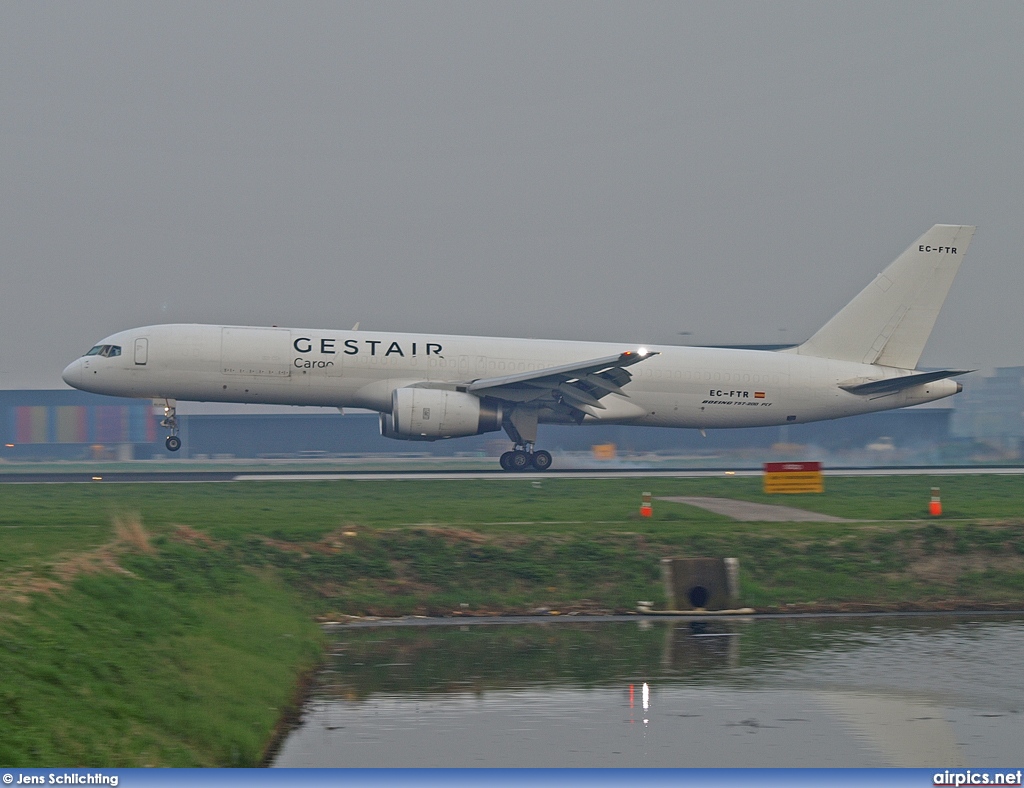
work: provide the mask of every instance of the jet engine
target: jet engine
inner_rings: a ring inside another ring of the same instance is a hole
[[[469,393],[445,390],[407,387],[395,389],[392,394],[392,413],[380,413],[380,432],[383,437],[406,440],[434,440],[446,438],[470,436],[500,430],[503,416],[500,402],[488,399],[481,399]]]

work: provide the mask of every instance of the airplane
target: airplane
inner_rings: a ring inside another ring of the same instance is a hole
[[[179,450],[177,400],[365,408],[379,412],[381,435],[397,440],[428,441],[505,431],[515,447],[501,455],[500,466],[509,471],[549,469],[553,455],[536,447],[539,424],[626,424],[706,430],[805,423],[910,406],[945,398],[963,390],[952,378],[972,370],[917,370],[918,361],[974,233],[974,225],[934,225],[802,345],[767,350],[682,346],[634,346],[615,343],[378,332],[334,330],[187,324],[154,325],[122,331],[105,338],[64,369],[62,379],[72,387],[101,394],[150,399],[164,407],[167,450]]]

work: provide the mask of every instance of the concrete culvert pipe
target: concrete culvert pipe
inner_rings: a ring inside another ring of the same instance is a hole
[[[708,589],[702,586],[693,586],[688,592],[688,599],[691,605],[695,608],[704,608],[706,605],[710,596]]]

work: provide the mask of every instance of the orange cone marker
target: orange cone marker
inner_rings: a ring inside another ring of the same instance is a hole
[[[942,516],[942,507],[939,488],[935,487],[931,489],[931,498],[929,506],[929,514],[934,517]]]

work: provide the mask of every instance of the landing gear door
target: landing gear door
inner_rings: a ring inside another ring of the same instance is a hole
[[[138,366],[146,365],[148,361],[148,338],[136,338],[134,346],[134,363]]]

